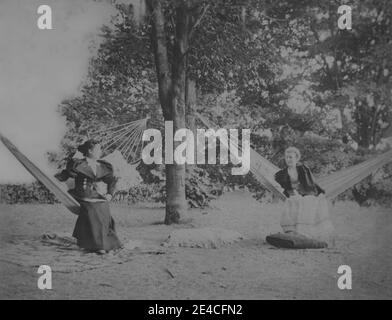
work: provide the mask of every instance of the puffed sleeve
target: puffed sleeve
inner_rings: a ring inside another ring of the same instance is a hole
[[[102,179],[103,182],[107,184],[107,192],[113,196],[116,190],[116,187],[117,179],[114,175],[113,172],[113,168],[111,164],[107,162],[103,162],[102,160],[102,165],[106,166],[106,169],[107,167],[109,173]]]
[[[284,178],[285,172],[282,168],[282,170],[278,171],[274,176],[275,181],[279,183],[279,184],[283,189],[284,190],[283,192],[286,197],[289,197],[290,195],[290,194],[287,189],[288,186],[286,185],[284,181],[286,180]]]
[[[309,167],[305,165],[303,165],[304,168],[310,180],[314,185],[316,189],[318,195],[319,194],[325,194],[325,190],[320,187],[316,182],[314,178],[313,174]]]
[[[66,181],[70,178],[75,178],[77,174],[74,170],[76,163],[74,159],[70,158],[67,162],[66,167],[65,169],[55,175],[55,176],[58,180],[62,182]]]
[[[280,171],[279,171],[275,173],[274,177],[275,181],[279,183],[280,184],[281,184],[280,179]]]

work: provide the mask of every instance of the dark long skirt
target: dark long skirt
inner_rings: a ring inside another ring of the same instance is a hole
[[[111,216],[108,202],[90,202],[80,201],[81,208],[74,230],[73,235],[77,240],[78,246],[90,251],[106,250],[107,251],[119,248],[122,246],[120,241],[117,236],[115,229],[115,224],[114,220]]]

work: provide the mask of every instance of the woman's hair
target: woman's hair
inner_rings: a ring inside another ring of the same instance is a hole
[[[294,147],[288,147],[285,151],[285,155],[289,153],[295,153],[297,157],[297,160],[300,160],[301,156],[301,154],[298,148]]]
[[[79,152],[81,152],[85,157],[88,156],[90,149],[91,151],[94,147],[94,146],[98,144],[98,141],[90,139],[86,141],[77,148]]]

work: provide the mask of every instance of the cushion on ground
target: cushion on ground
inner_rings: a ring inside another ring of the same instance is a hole
[[[266,239],[267,243],[280,248],[303,249],[316,249],[325,248],[329,245],[325,242],[313,239],[297,233],[277,233],[267,236]]]
[[[231,244],[244,238],[239,232],[218,228],[213,228],[207,227],[205,228],[179,229],[172,232],[164,243],[164,245],[171,246],[187,247],[200,248],[218,248],[225,245]]]

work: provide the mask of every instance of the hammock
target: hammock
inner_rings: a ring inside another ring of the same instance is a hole
[[[92,132],[89,137],[101,140],[103,153],[109,153],[106,157],[110,163],[110,155],[117,150],[121,152],[126,161],[134,163],[140,161],[140,156],[143,144],[141,137],[146,126],[147,118],[120,125],[114,126],[103,130]],[[26,169],[39,181],[55,195],[60,202],[74,214],[79,214],[80,205],[67,191],[65,185],[47,175],[35,164],[30,160],[7,138],[4,135],[0,134],[0,139],[7,148]]]
[[[9,139],[0,134],[0,139],[3,143],[8,149],[18,160],[34,177],[48,188],[57,198],[60,201],[73,213],[78,214],[80,206],[78,202],[70,195],[60,183],[48,176],[33,163],[22,153],[15,147]]]
[[[348,168],[346,168],[323,177],[316,179],[316,181],[326,192],[326,197],[332,199],[338,195],[356,184],[376,170],[391,161],[392,161],[392,149],[374,158]],[[254,175],[258,181],[262,184],[276,196],[283,200],[287,198],[284,194],[282,188],[275,180],[274,176],[280,169],[251,148],[250,151],[250,170]],[[204,117],[197,113],[196,116],[207,128],[213,128],[214,126]],[[238,148],[238,146],[231,141],[229,141],[231,147]],[[226,143],[225,147],[230,149]],[[223,140],[221,143],[225,143]]]

